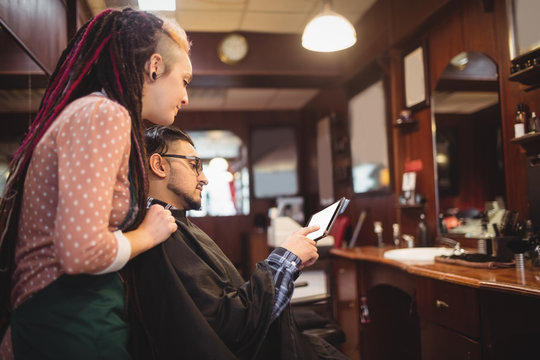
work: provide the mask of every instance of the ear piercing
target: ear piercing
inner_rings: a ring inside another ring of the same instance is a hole
[[[153,80],[156,80],[157,79],[157,75],[156,72],[152,72],[151,76]]]

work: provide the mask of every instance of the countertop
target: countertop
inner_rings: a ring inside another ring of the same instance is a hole
[[[533,267],[529,260],[525,265],[525,269],[521,271],[514,268],[492,269],[482,269],[464,266],[450,264],[446,264],[435,262],[425,262],[419,263],[398,261],[384,258],[383,256],[384,252],[396,248],[389,246],[381,248],[373,246],[363,246],[350,249],[342,249],[334,248],[329,252],[334,256],[355,260],[381,263],[397,267],[410,274],[427,277],[435,279],[472,287],[497,290],[527,295],[540,296],[540,267]]]

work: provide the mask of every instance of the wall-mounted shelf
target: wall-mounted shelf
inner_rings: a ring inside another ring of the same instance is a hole
[[[540,132],[536,132],[534,133],[526,134],[520,137],[515,138],[511,139],[511,142],[518,144],[525,150],[528,156],[535,156],[540,154]]]
[[[416,204],[397,204],[398,208],[405,209],[421,209],[425,207],[425,203],[418,203]]]
[[[540,48],[534,50],[527,53],[521,55],[517,57],[512,60],[512,66],[510,70],[511,73],[508,80],[518,82],[522,84],[530,86],[530,89],[537,88],[540,84],[540,63],[538,63],[538,58],[540,55]]]
[[[402,128],[409,128],[415,126],[417,123],[418,125],[418,120],[414,119],[406,121],[399,121],[400,119],[397,120],[397,121],[393,123],[394,128],[395,127]]]
[[[519,82],[523,84],[531,86],[540,84],[540,65],[535,65],[527,68],[514,73],[509,76],[509,80]]]

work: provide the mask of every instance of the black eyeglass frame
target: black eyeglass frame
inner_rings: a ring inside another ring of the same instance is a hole
[[[198,177],[202,172],[203,170],[203,165],[201,160],[199,157],[195,156],[178,155],[174,154],[160,154],[160,156],[165,157],[179,158],[180,159],[195,160],[196,162],[196,167],[195,171]]]

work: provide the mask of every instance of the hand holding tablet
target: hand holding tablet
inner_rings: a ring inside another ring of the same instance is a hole
[[[333,224],[338,215],[342,213],[346,208],[350,200],[343,197],[341,199],[329,206],[316,213],[311,216],[306,227],[314,225],[319,225],[320,229],[311,233],[305,236],[315,241],[319,240],[327,236],[332,227]]]

